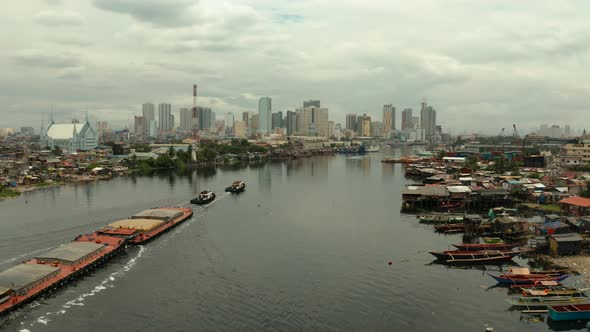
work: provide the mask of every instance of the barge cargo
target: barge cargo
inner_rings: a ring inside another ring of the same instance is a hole
[[[193,213],[191,208],[183,208],[166,207],[162,208],[151,209],[140,212],[128,219],[116,221],[103,228],[98,230],[91,234],[80,235],[71,242],[8,269],[0,273],[0,315],[4,314],[21,306],[68,283],[72,280],[89,271],[124,250],[126,244],[141,244],[151,240],[191,217]]]

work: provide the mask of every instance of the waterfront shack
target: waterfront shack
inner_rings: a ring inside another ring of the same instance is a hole
[[[573,233],[568,233],[566,234],[554,234],[549,237],[549,243],[552,256],[553,255],[560,255],[558,256],[567,255],[576,255],[580,253],[582,249],[582,238],[579,234]]]
[[[403,202],[402,209],[407,209],[436,208],[440,207],[443,201],[447,201],[450,195],[446,187],[441,185],[436,185],[416,186],[412,185],[407,187],[402,192],[402,198]]]

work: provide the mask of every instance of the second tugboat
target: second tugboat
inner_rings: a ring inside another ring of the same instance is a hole
[[[207,204],[215,200],[216,196],[214,192],[208,191],[201,191],[198,196],[190,201],[193,204],[202,205]]]
[[[243,181],[234,181],[231,186],[227,187],[225,190],[227,192],[236,193],[240,193],[244,191],[245,191],[245,182]]]

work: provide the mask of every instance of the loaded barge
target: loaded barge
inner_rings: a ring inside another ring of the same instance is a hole
[[[94,268],[121,252],[127,244],[140,244],[149,241],[192,216],[192,208],[157,208],[143,211],[135,215],[130,219],[115,222],[91,234],[80,235],[71,242],[8,269],[0,272],[0,315],[16,309],[38,297],[53,291]]]

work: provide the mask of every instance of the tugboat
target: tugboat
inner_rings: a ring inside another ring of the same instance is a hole
[[[190,201],[193,204],[202,205],[207,204],[215,200],[216,196],[214,192],[208,191],[201,191],[198,196]]]
[[[234,181],[231,186],[227,187],[225,190],[227,192],[236,193],[240,193],[244,191],[245,191],[245,182],[243,181]]]

